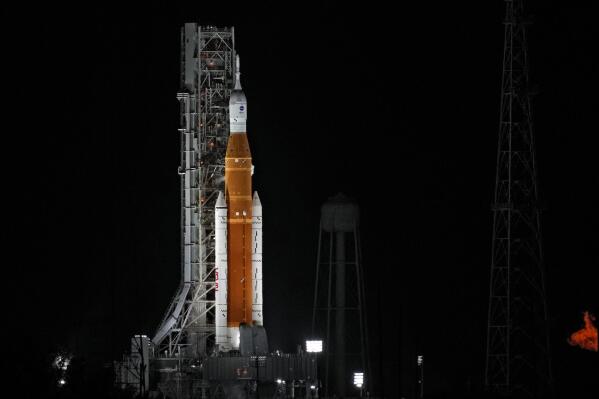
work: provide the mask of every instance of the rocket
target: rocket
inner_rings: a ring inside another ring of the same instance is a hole
[[[252,159],[247,137],[247,100],[241,87],[239,57],[236,57],[236,80],[234,89],[231,93],[229,103],[229,114],[230,130],[225,159],[225,192],[219,192],[215,207],[215,278],[216,336],[215,340],[219,350],[225,352],[239,349],[239,326],[244,323],[250,325],[263,325],[262,300],[262,207],[257,192],[252,193],[252,178],[253,170]]]

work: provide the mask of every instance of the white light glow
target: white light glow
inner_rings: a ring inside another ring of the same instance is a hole
[[[313,353],[318,353],[322,352],[323,348],[323,341],[321,340],[307,340],[306,343],[306,352]]]
[[[239,348],[240,344],[240,332],[241,331],[237,330],[234,339],[234,347]]]
[[[353,381],[354,385],[358,388],[360,388],[363,386],[364,380],[364,373],[362,372],[355,372],[353,376]]]

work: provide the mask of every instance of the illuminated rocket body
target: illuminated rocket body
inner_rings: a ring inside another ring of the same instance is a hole
[[[216,318],[216,343],[221,351],[226,351],[239,348],[239,327],[241,323],[262,325],[262,207],[256,191],[252,197],[252,160],[246,132],[247,108],[247,100],[241,88],[239,68],[239,58],[237,58],[237,73],[235,87],[231,94],[229,103],[230,131],[225,160],[225,194],[220,193],[215,208]]]

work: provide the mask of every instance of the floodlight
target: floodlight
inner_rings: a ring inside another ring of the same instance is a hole
[[[306,343],[306,352],[313,353],[318,353],[322,352],[323,348],[323,341],[321,340],[307,340]]]
[[[364,373],[362,372],[354,372],[353,377],[353,384],[358,388],[362,388],[362,387],[364,383]]]

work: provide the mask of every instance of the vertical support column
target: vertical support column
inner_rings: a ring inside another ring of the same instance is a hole
[[[346,354],[345,333],[346,335],[345,322],[346,292],[346,262],[345,239],[345,234],[342,230],[335,232],[335,261],[336,265],[335,293],[335,301],[336,309],[335,314],[336,318],[335,341],[335,363],[338,392],[341,397],[345,396],[345,388],[347,384],[346,365],[345,352]]]
[[[326,343],[327,347],[325,357],[325,377],[326,385],[325,396],[328,396],[331,391],[332,391],[329,386],[329,372],[331,360],[331,352],[330,347],[332,347],[330,338],[331,334],[331,325],[332,297],[333,255],[333,232],[329,232],[328,236],[329,236],[328,272],[327,296],[326,309]],[[323,224],[321,220],[321,226]]]
[[[191,115],[190,104],[190,100],[189,96],[183,96],[184,108],[185,129],[183,132],[183,142],[184,146],[182,150],[182,166],[183,170],[181,171],[183,179],[183,217],[182,221],[183,239],[183,266],[184,272],[183,274],[185,283],[190,283],[192,279],[191,263],[192,241],[192,223],[191,218],[193,202],[192,199],[193,179],[194,175],[193,164],[194,153],[192,145],[193,134],[190,128],[190,121]]]

